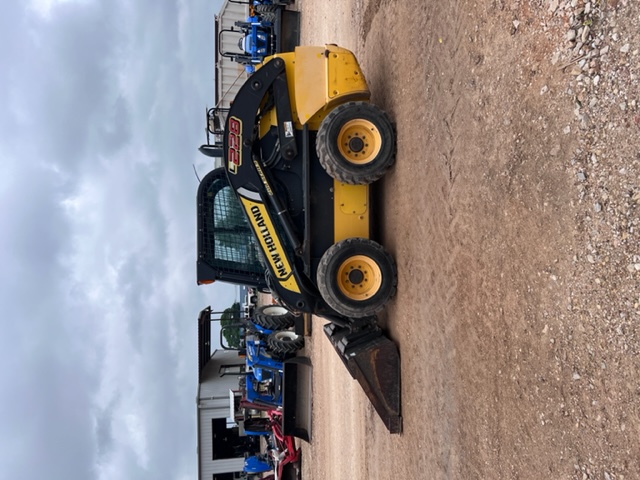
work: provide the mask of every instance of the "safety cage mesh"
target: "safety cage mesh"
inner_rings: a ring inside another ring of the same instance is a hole
[[[199,258],[215,269],[224,272],[238,274],[259,274],[264,273],[265,268],[261,259],[261,253],[256,240],[250,228],[248,221],[236,196],[225,177],[215,177],[210,179],[204,178],[203,182],[209,180],[210,184],[201,186],[201,194],[199,207],[201,219],[199,249]]]

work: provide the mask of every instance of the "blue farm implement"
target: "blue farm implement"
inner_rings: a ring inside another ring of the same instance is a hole
[[[269,410],[266,418],[259,419],[261,424],[260,431],[253,434],[265,435],[267,439],[267,447],[263,453],[247,457],[244,464],[244,472],[251,475],[259,475],[273,471],[273,475],[261,478],[264,480],[270,479],[298,478],[300,474],[300,467],[301,449],[296,447],[294,436],[283,434],[282,423],[282,413],[277,410]]]
[[[304,346],[304,337],[295,333],[292,328],[295,322],[293,315],[285,308],[278,305],[265,305],[256,308],[254,315],[249,318],[236,319],[231,323],[222,326],[220,330],[220,344],[223,349],[237,351],[238,355],[246,359],[243,371],[220,372],[222,375],[238,374],[244,377],[245,401],[258,406],[263,410],[279,410],[282,422],[281,429],[287,435],[294,435],[306,441],[310,440],[310,411],[311,365],[308,358],[296,355]],[[216,315],[223,312],[212,312],[209,306],[200,312],[200,318],[217,321]],[[233,338],[232,345],[228,340]]]
[[[299,12],[284,9],[289,2],[280,2],[264,0],[250,2],[249,16],[243,21],[235,21],[234,27],[220,30],[218,34],[218,51],[221,56],[229,58],[245,66],[245,70],[249,73],[253,73],[256,66],[262,63],[265,57],[275,54],[293,50],[299,43]],[[226,43],[222,40],[228,36],[237,37],[237,51],[221,50]],[[237,3],[248,3],[246,2],[233,2]]]

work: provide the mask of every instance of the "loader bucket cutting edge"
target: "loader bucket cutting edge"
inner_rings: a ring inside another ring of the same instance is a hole
[[[324,328],[325,333],[329,339],[353,378],[357,380],[390,433],[402,433],[402,418],[400,414],[400,359],[398,350],[395,344],[378,329],[351,333],[348,329],[332,324],[327,324]]]

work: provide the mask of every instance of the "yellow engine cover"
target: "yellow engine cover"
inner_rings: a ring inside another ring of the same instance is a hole
[[[317,129],[321,121],[328,112],[337,105],[352,100],[369,100],[370,94],[366,80],[354,54],[348,50],[334,45],[328,45],[324,47],[296,47],[295,52],[295,63],[293,84],[295,109],[297,112],[298,120],[301,125],[308,123],[311,130]],[[324,84],[324,88],[317,87]]]

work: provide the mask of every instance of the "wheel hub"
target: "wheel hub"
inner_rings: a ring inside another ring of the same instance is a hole
[[[374,260],[364,255],[356,255],[346,259],[340,266],[338,270],[338,286],[341,292],[350,299],[358,301],[364,301],[374,296],[380,290],[382,283],[382,273],[380,268]]]
[[[368,120],[359,118],[348,121],[342,127],[338,135],[338,149],[345,160],[352,164],[361,165],[367,164],[374,161],[381,149],[382,143],[382,135],[374,123]]]
[[[364,274],[360,270],[354,269],[349,272],[348,275],[349,282],[353,284],[359,284],[363,282],[364,278]]]
[[[292,333],[286,332],[279,332],[276,336],[280,341],[285,342],[289,342],[293,341],[296,337],[296,335]]]
[[[354,137],[349,140],[349,149],[352,151],[357,153],[362,151],[365,146],[365,144],[363,140],[359,137]]]

